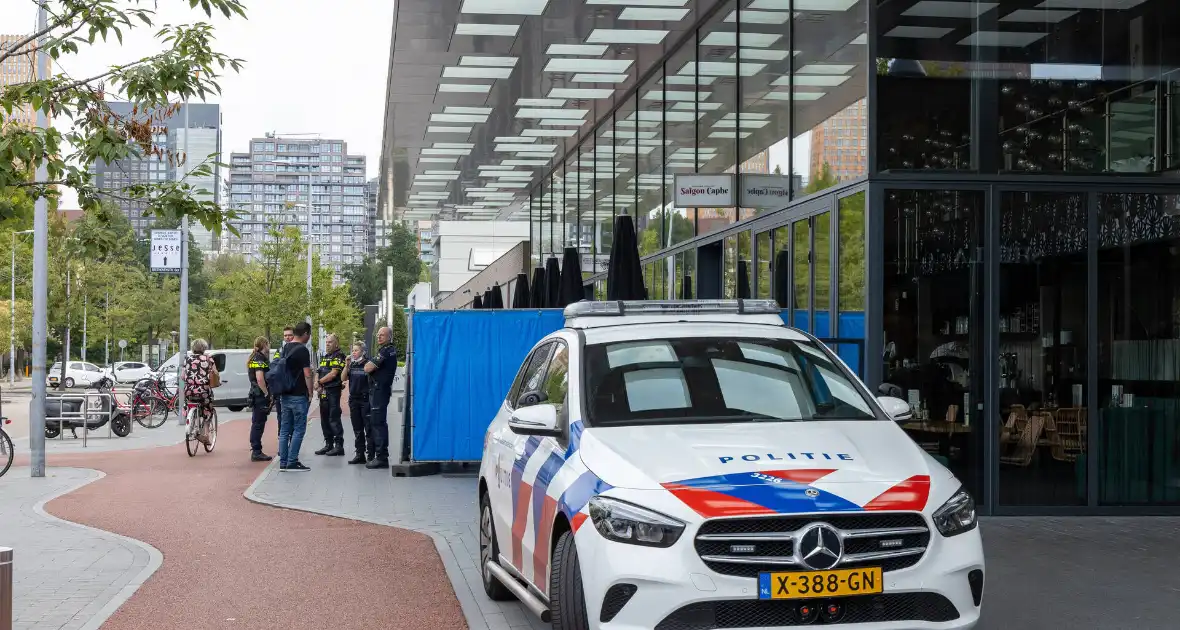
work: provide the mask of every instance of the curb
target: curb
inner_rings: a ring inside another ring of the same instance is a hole
[[[159,550],[144,542],[115,533],[59,518],[44,510],[47,503],[104,478],[107,473],[96,469],[69,467],[60,467],[93,472],[94,476],[71,488],[66,489],[43,499],[33,506],[34,512],[43,518],[131,544],[145,551],[149,557],[148,564],[105,605],[82,626],[79,630],[98,630],[162,565],[163,555]]]
[[[430,537],[434,543],[461,609],[469,630],[490,630],[488,625],[472,592],[463,576],[454,552],[444,537],[434,532],[418,528],[391,525],[384,522],[342,516],[328,512],[264,499],[255,494],[255,489],[277,468],[277,459],[269,464],[256,478],[243,494],[246,499],[254,503],[278,508],[317,514],[334,518],[363,522],[386,527],[393,527],[424,534]],[[83,630],[94,630],[87,628]]]

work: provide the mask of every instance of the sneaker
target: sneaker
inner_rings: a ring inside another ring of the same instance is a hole
[[[280,472],[286,472],[288,469],[288,465],[286,464],[280,464],[279,469]]]
[[[274,458],[260,451],[256,451],[251,453],[251,462],[265,462],[270,461]]]
[[[313,452],[316,455],[325,455],[331,451],[333,447],[329,445],[326,445],[321,448]]]
[[[288,465],[286,470],[292,472],[299,472],[310,471],[311,469],[300,462],[297,461],[293,463]]]

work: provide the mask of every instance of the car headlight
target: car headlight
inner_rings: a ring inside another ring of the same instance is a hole
[[[589,513],[594,526],[603,537],[616,542],[656,547],[669,547],[675,543],[683,532],[685,523],[651,510],[618,500],[605,497],[593,497],[589,503]]]
[[[946,537],[950,537],[967,532],[975,528],[977,524],[975,501],[965,489],[960,489],[937,510],[932,514],[932,519],[937,529]]]

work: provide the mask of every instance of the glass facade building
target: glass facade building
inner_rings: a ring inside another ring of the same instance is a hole
[[[957,473],[991,513],[1175,512],[1180,505],[1180,179],[1180,41],[1167,35],[1180,26],[1180,13],[1169,0],[1013,0],[973,1],[734,0],[717,3],[632,90],[619,96],[580,143],[558,156],[528,199],[538,265],[572,245],[593,261],[585,276],[602,296],[614,217],[628,213],[636,223],[649,298],[774,297],[796,325],[827,342],[874,387],[912,401],[919,418],[904,427],[915,440]],[[780,208],[677,208],[673,202],[676,174],[799,172]]]
[[[875,389],[910,400],[918,415],[904,430],[955,472],[989,513],[1180,513],[1180,38],[1180,14],[1173,0],[586,0],[463,0],[439,27],[437,2],[402,2],[397,10],[381,181],[381,209],[407,219],[452,216],[528,221],[536,265],[577,246],[587,284],[603,297],[615,216],[626,214],[635,222],[649,298],[774,298],[794,325],[826,341]],[[726,207],[676,207],[676,177],[725,174],[779,183],[779,201],[745,205],[740,195]]]

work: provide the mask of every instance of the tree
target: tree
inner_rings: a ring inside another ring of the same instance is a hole
[[[155,34],[163,50],[157,54],[113,66],[95,76],[79,78],[62,71],[48,78],[7,85],[0,90],[0,192],[23,188],[30,198],[57,197],[59,185],[75,189],[82,209],[97,209],[105,199],[141,200],[146,206],[145,214],[161,217],[192,217],[210,230],[218,233],[234,213],[219,207],[188,182],[188,178],[213,176],[213,162],[208,161],[191,168],[183,181],[141,183],[112,191],[100,191],[89,168],[99,161],[110,163],[129,157],[150,155],[177,165],[188,158],[153,146],[152,140],[160,121],[175,112],[181,100],[203,100],[220,92],[218,79],[226,69],[237,73],[244,62],[213,50],[214,31],[210,23],[200,22],[188,25],[163,25]],[[121,41],[125,31],[153,26],[154,11],[132,0],[59,0],[49,5],[47,25],[0,52],[0,63],[19,55],[34,56],[38,48],[54,60],[57,68],[68,67],[67,58],[85,54],[90,45],[114,37]],[[14,111],[26,109],[44,113],[49,119],[71,120],[68,131],[4,124]],[[181,0],[210,18],[215,10],[228,18],[246,16],[241,0]],[[111,93],[135,104],[130,115],[115,114],[104,100]],[[42,166],[48,175],[41,180],[33,175]],[[0,205],[0,219],[8,215],[12,208]]]
[[[805,195],[815,193],[837,185],[839,180],[832,171],[830,164],[825,161],[819,170],[807,184],[803,191]]]
[[[416,235],[409,227],[399,222],[394,222],[389,229],[389,245],[380,250],[360,264],[352,266],[346,270],[345,276],[351,289],[353,299],[358,308],[378,303],[381,297],[381,293],[386,287],[386,266],[393,267],[393,294],[390,298],[394,304],[404,304],[415,283],[422,277],[425,265],[420,261]]]

